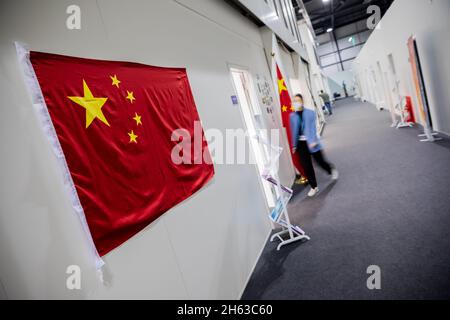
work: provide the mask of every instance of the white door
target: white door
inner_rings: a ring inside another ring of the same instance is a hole
[[[270,183],[260,177],[261,176],[269,162],[270,158],[270,152],[267,147],[258,141],[255,137],[259,136],[268,141],[267,133],[268,133],[263,119],[262,114],[254,88],[250,74],[245,70],[231,68],[231,74],[246,128],[249,138],[250,146],[252,153],[255,158],[261,184],[269,207],[272,208],[275,206],[275,202],[276,192]]]

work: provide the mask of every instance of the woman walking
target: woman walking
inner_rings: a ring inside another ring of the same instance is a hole
[[[316,119],[315,111],[304,108],[303,96],[301,94],[297,94],[293,100],[293,106],[296,111],[290,114],[291,136],[294,153],[298,153],[302,165],[304,169],[311,188],[311,189],[308,193],[309,198],[315,196],[319,191],[312,161],[313,158],[317,164],[331,176],[333,180],[337,180],[339,175],[335,167],[326,160],[322,151],[322,146],[319,138],[317,134]]]

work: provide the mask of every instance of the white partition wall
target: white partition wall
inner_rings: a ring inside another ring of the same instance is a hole
[[[412,97],[417,122],[421,121],[419,115],[417,107],[417,96],[414,88],[412,74],[407,45],[407,41],[410,36],[416,37],[429,104],[435,130],[450,134],[450,98],[448,91],[450,80],[450,64],[448,56],[450,49],[449,33],[450,27],[450,0],[435,0],[431,1],[419,0],[395,0],[381,21],[380,27],[374,30],[353,65],[353,71],[359,78],[362,83],[362,95],[371,102],[376,103],[375,89],[379,96],[384,91],[382,81],[392,96],[387,95],[386,104],[395,104],[398,100],[398,95]],[[371,86],[370,75],[371,70],[378,70],[378,74],[382,75],[375,88]]]
[[[276,67],[278,65],[284,77],[286,74],[283,61],[280,57],[279,47],[277,39],[274,33],[268,27],[261,27],[260,31],[263,41],[265,55],[271,70],[271,80],[275,89],[275,99],[277,102],[274,112],[275,117],[278,121],[277,128],[282,128],[281,119],[281,109],[279,99],[280,98],[278,90],[277,74]],[[288,139],[288,134],[283,127],[282,132],[285,133],[281,135],[283,138],[280,145],[283,149],[279,163],[281,169],[279,173],[279,177],[282,184],[291,185],[295,178],[295,169],[292,160]],[[289,81],[285,78],[289,92],[291,92]]]
[[[271,227],[267,218],[267,207],[254,165],[215,165],[216,174],[212,182],[194,196],[172,209],[144,230],[105,257],[111,280],[110,286],[101,285],[88,254],[86,238],[64,191],[61,176],[47,141],[34,114],[18,64],[13,41],[26,42],[32,50],[99,59],[132,61],[159,66],[177,66],[186,67],[198,111],[205,130],[211,129],[244,128],[239,108],[232,103],[231,96],[235,94],[229,70],[229,64],[245,67],[253,77],[271,77],[258,28],[222,0],[98,0],[46,0],[36,1],[12,0],[2,1],[0,13],[0,90],[1,94],[0,141],[2,160],[0,170],[0,297],[15,298],[177,298],[198,299],[239,298],[263,247]],[[82,290],[66,290],[66,268],[70,265],[80,265],[82,272]],[[81,30],[68,30],[65,26],[67,5],[81,6]],[[284,167],[281,174],[292,175],[292,167]],[[264,114],[268,123],[272,121],[269,115]]]
[[[296,21],[296,15],[291,0],[237,0],[257,17],[272,31],[289,46],[304,58],[307,59],[307,52],[301,43],[305,41],[300,34]]]

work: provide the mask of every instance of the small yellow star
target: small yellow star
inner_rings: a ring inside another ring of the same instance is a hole
[[[121,82],[117,77],[115,74],[114,76],[110,76],[110,77],[112,81],[112,85],[117,86],[115,87],[119,88],[119,85]]]
[[[283,106],[282,108],[282,112],[287,112],[288,108],[287,106]]]
[[[134,132],[132,129],[131,132],[128,133],[128,134],[130,138],[129,143],[133,142],[136,143],[137,143],[137,138],[138,136],[134,134]]]
[[[295,107],[293,106],[292,105],[290,110],[293,112],[295,112]]]
[[[132,91],[128,91],[127,89],[127,95],[126,99],[130,100],[131,103],[135,102],[133,101],[136,100],[134,96]]]
[[[136,121],[136,125],[142,125],[141,119],[141,115],[140,117],[137,113],[135,113],[135,117],[132,118]]]

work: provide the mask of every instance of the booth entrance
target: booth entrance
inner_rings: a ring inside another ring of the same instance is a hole
[[[249,143],[252,154],[254,156],[262,188],[269,208],[273,208],[275,206],[276,192],[270,184],[265,180],[262,177],[264,170],[270,159],[270,152],[265,144],[260,143],[256,137],[260,137],[264,139],[268,140],[268,133],[254,88],[250,73],[246,70],[232,67],[230,70],[235,90],[243,118],[246,130],[248,133]]]

